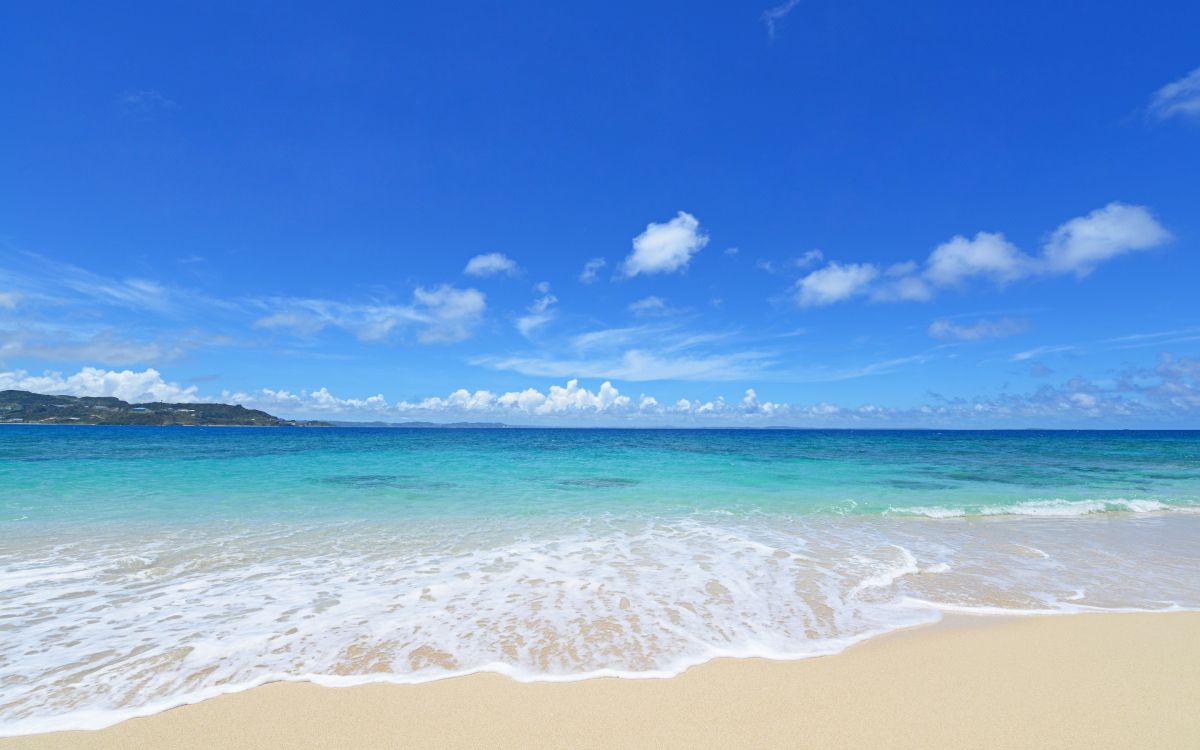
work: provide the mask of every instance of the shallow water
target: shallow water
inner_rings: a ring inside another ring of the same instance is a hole
[[[1060,612],[1088,610],[1200,608],[1200,433],[485,430],[135,428],[2,426],[0,430],[0,734],[107,725],[119,719],[275,679],[311,679],[331,685],[368,680],[420,681],[484,669],[524,679],[576,679],[595,675],[666,676],[718,655],[792,658],[832,652],[874,634],[939,618],[941,611]]]

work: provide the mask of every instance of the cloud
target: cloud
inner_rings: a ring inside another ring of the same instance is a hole
[[[12,310],[16,308],[21,299],[22,295],[20,293],[13,291],[8,292],[0,292],[0,309]]]
[[[257,328],[282,329],[303,337],[311,336],[331,326],[345,330],[364,342],[379,342],[388,340],[395,331],[411,325],[417,327],[417,339],[424,343],[453,343],[469,337],[486,309],[486,296],[474,288],[460,289],[444,284],[428,289],[420,286],[413,291],[413,303],[409,305],[375,303],[357,304],[318,299],[280,298],[262,301],[258,304],[277,309],[254,322]]]
[[[983,277],[999,283],[1009,282],[1030,274],[1032,267],[1032,261],[1000,233],[978,232],[972,240],[958,235],[934,249],[926,263],[925,278],[937,285],[946,286],[954,285],[972,277]]]
[[[603,258],[597,257],[588,260],[585,264],[578,278],[581,283],[588,284],[593,283],[597,279],[599,271],[607,265],[607,261]]]
[[[813,272],[802,278],[795,284],[795,296],[797,303],[802,307],[824,306],[845,300],[864,291],[869,284],[878,276],[878,269],[872,264],[849,264],[843,265],[832,262],[823,268]]]
[[[538,329],[544,326],[554,318],[554,312],[550,308],[559,300],[553,295],[548,293],[549,287],[540,285],[539,286],[545,295],[534,301],[528,309],[528,314],[517,319],[516,326],[522,335],[528,338]]]
[[[185,336],[175,337],[173,342],[157,341],[141,341],[125,338],[110,329],[92,331],[46,326],[22,320],[15,331],[0,326],[0,362],[16,359],[31,359],[60,362],[88,362],[109,365],[160,363],[177,359],[182,356],[186,348],[197,343],[193,338]]]
[[[754,268],[771,273],[781,273],[788,270],[802,270],[818,263],[824,259],[824,253],[818,249],[806,251],[803,255],[780,262],[760,259],[756,263]]]
[[[1042,356],[1046,354],[1068,352],[1076,351],[1077,347],[1073,345],[1046,345],[1037,347],[1033,349],[1019,352],[1013,355],[1009,360],[1016,362],[1030,360]]]
[[[960,325],[946,319],[934,320],[929,327],[929,334],[934,338],[951,340],[968,341],[976,341],[989,338],[1005,337],[1015,335],[1027,330],[1029,325],[1027,321],[1005,318],[996,320],[980,320],[971,325]]]
[[[795,7],[800,4],[800,0],[785,0],[785,1],[764,11],[760,18],[766,26],[768,35],[771,39],[775,38],[778,28],[779,23],[790,14]]]
[[[252,392],[238,392],[222,391],[221,400],[276,414],[281,411],[290,416],[322,416],[372,413],[381,415],[387,412],[390,407],[383,395],[379,394],[362,399],[342,398],[335,396],[327,388],[323,387],[312,391],[305,389],[295,393],[280,389],[263,388]]]
[[[120,371],[99,369],[94,367],[85,367],[73,375],[65,376],[58,372],[47,371],[41,375],[31,375],[23,370],[0,372],[0,390],[23,390],[48,394],[97,397],[112,396],[131,403],[156,401],[179,402],[194,402],[206,400],[198,395],[196,386],[182,387],[175,383],[165,381],[157,370],[151,368],[138,372],[127,370]]]
[[[738,380],[756,377],[772,364],[768,354],[759,352],[738,352],[722,354],[697,353],[693,354],[679,354],[641,349],[631,349],[615,356],[587,359],[568,359],[533,355],[527,356],[487,357],[471,360],[472,364],[534,376],[549,377],[583,377],[606,378],[635,382],[659,380],[684,380],[709,382]]]
[[[519,269],[516,262],[501,253],[491,253],[474,256],[470,259],[464,268],[463,273],[477,277],[488,277],[502,274],[510,276],[516,275]]]
[[[628,307],[629,311],[636,316],[641,317],[650,317],[668,315],[676,311],[667,305],[666,301],[660,297],[651,295],[631,303]]]
[[[646,230],[633,239],[633,251],[625,260],[622,267],[623,276],[632,277],[640,274],[669,273],[686,268],[692,256],[708,244],[708,237],[699,231],[699,221],[690,214],[680,211],[675,218],[663,224],[653,223],[648,224]]]
[[[171,111],[177,109],[179,105],[174,101],[165,97],[159,92],[155,90],[140,90],[125,93],[118,98],[118,104],[124,109],[126,113],[143,117],[148,117],[157,113]]]
[[[1182,78],[1164,86],[1153,95],[1149,107],[1150,115],[1160,120],[1172,117],[1200,117],[1200,68],[1196,68]]]
[[[414,403],[402,402],[396,406],[401,411],[439,412],[444,411],[471,412],[513,412],[529,415],[554,415],[588,413],[622,413],[637,410],[631,398],[622,394],[607,380],[594,392],[580,386],[578,379],[570,379],[565,386],[552,385],[546,393],[533,388],[497,395],[485,390],[470,392],[462,388],[443,398],[434,397]]]
[[[418,312],[425,317],[423,328],[418,333],[418,339],[424,343],[450,343],[464,340],[470,336],[473,328],[481,319],[486,306],[485,295],[474,289],[458,289],[444,284],[430,289],[419,287],[414,290],[414,298]]]
[[[1171,239],[1170,233],[1158,223],[1145,207],[1113,202],[1084,216],[1071,219],[1056,229],[1043,248],[1044,267],[1047,273],[1072,273],[1081,278],[1092,272],[1098,264],[1122,254],[1153,248]]]
[[[848,299],[870,287],[870,299],[877,302],[928,301],[941,289],[962,286],[969,280],[984,279],[1002,285],[1035,276],[1073,274],[1081,278],[1091,273],[1099,264],[1121,255],[1160,246],[1171,239],[1170,233],[1157,222],[1146,207],[1113,202],[1084,216],[1071,219],[1052,231],[1038,256],[1029,256],[999,233],[980,231],[973,238],[957,235],[933,249],[922,267],[913,261],[894,264],[881,274],[870,264],[830,264],[825,268],[810,274],[797,282],[798,300],[802,306],[830,304]],[[761,268],[775,270],[770,263],[759,262]]]
[[[634,398],[605,379],[594,391],[572,377],[564,384],[498,393],[483,389],[458,388],[447,395],[389,403],[381,393],[360,399],[337,396],[324,387],[297,391],[267,388],[247,392],[224,390],[218,400],[198,393],[196,385],[183,386],[166,380],[156,369],[118,371],[87,367],[69,376],[53,371],[34,376],[23,370],[0,372],[0,388],[81,396],[114,396],[130,402],[165,401],[238,403],[287,418],[367,416],[373,419],[446,419],[557,420],[564,424],[603,423],[607,420],[633,424],[704,424],[868,427],[923,426],[1012,426],[1075,425],[1083,426],[1192,425],[1200,414],[1200,360],[1163,352],[1154,366],[1126,370],[1106,385],[1075,376],[1058,385],[1043,384],[1032,391],[973,398],[932,395],[929,402],[907,409],[877,404],[789,403],[762,399],[755,388],[746,388],[741,398],[728,399],[720,395],[666,400],[644,393]],[[1047,367],[1030,371],[1039,378],[1053,374]],[[895,363],[877,363],[879,373]]]

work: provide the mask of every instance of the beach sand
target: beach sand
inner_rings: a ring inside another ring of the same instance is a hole
[[[483,674],[411,686],[378,684],[347,688],[325,688],[305,683],[276,683],[91,732],[67,732],[0,740],[0,750],[24,748],[267,748],[560,747],[749,748],[1200,748],[1200,613],[1165,613],[993,618],[951,617],[937,625],[898,632],[861,644],[835,656],[788,662],[722,659],[699,666],[676,678],[644,680],[597,679],[572,683],[517,683],[499,675]]]

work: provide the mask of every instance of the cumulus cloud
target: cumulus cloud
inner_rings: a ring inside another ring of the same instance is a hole
[[[1161,245],[1171,238],[1170,233],[1158,223],[1145,207],[1129,205],[1113,202],[1084,216],[1071,219],[1060,226],[1052,233],[1043,250],[1045,270],[1050,273],[1072,273],[1079,277],[1087,276],[1099,264],[1119,255],[1148,249]]]
[[[372,413],[383,415],[390,407],[383,395],[379,394],[362,399],[336,397],[326,387],[313,390],[303,389],[295,393],[281,389],[262,388],[251,392],[240,392],[222,391],[221,400],[272,413],[282,412],[290,416],[336,415]]]
[[[880,273],[873,264],[841,264],[832,261],[826,266],[803,277],[794,285],[796,303],[803,307],[824,306],[848,299],[865,291],[867,287]]]
[[[510,392],[498,395],[486,390],[471,392],[461,388],[445,398],[432,397],[415,403],[403,402],[397,405],[397,410],[427,412],[450,411],[516,412],[531,415],[556,415],[578,413],[602,413],[627,412],[636,408],[631,397],[622,394],[607,380],[594,392],[580,386],[577,379],[567,381],[566,387],[555,385],[544,392],[532,388],[517,392]]]
[[[263,306],[276,309],[255,322],[256,327],[285,330],[299,336],[311,336],[329,327],[347,330],[362,342],[378,342],[386,340],[397,330],[411,325],[416,327],[418,340],[425,343],[452,343],[468,338],[486,310],[486,296],[474,288],[462,289],[443,284],[432,288],[417,287],[413,293],[413,303],[409,305],[374,303],[359,304],[317,299],[279,298],[259,302]]]
[[[463,273],[477,277],[487,277],[499,275],[515,275],[519,270],[516,262],[501,253],[489,253],[475,256],[470,259],[464,268]]]
[[[196,402],[208,400],[199,397],[196,386],[183,387],[175,383],[165,381],[157,370],[149,368],[139,372],[128,370],[117,371],[85,366],[75,374],[65,376],[58,372],[47,371],[40,375],[32,375],[23,370],[0,372],[0,390],[22,390],[47,394],[96,397],[112,396],[131,403],[159,401],[176,402]]]
[[[1171,235],[1152,215],[1146,207],[1113,202],[1086,215],[1068,220],[1051,233],[1038,256],[1027,255],[1000,233],[980,231],[973,238],[957,235],[933,249],[922,266],[913,261],[894,264],[881,274],[870,264],[831,264],[799,280],[797,301],[803,306],[830,304],[848,299],[869,288],[871,300],[878,302],[927,301],[941,289],[961,286],[974,279],[982,279],[1003,285],[1034,276],[1073,274],[1081,278],[1092,272],[1099,264],[1121,255],[1157,247],[1171,239]]]
[[[699,230],[699,221],[692,215],[681,210],[676,217],[665,223],[650,223],[644,232],[633,239],[633,251],[624,261],[622,271],[624,276],[631,277],[641,274],[670,273],[686,268],[693,255],[707,245],[708,237]]]
[[[1149,107],[1149,114],[1160,120],[1172,117],[1200,117],[1200,68],[1196,68],[1183,77],[1162,87],[1153,95]]]
[[[1127,370],[1105,385],[1075,376],[1058,385],[1043,384],[1030,392],[971,398],[932,395],[929,403],[902,409],[871,403],[850,406],[821,401],[809,404],[763,400],[754,388],[746,388],[741,398],[726,400],[722,395],[663,400],[644,393],[635,398],[605,379],[593,390],[574,378],[545,390],[531,388],[500,393],[460,388],[442,396],[389,403],[382,394],[359,398],[340,397],[323,388],[295,391],[267,388],[250,391],[223,391],[218,400],[258,408],[285,417],[369,417],[373,419],[497,419],[518,421],[561,418],[565,424],[603,423],[608,418],[631,424],[673,423],[818,426],[1071,425],[1114,426],[1192,424],[1200,411],[1200,359],[1163,353],[1154,366]],[[210,402],[215,399],[197,393],[197,388],[168,381],[155,369],[121,371],[87,367],[70,376],[51,371],[35,376],[23,370],[0,372],[0,388],[81,396],[113,396],[128,401]],[[1043,377],[1052,373],[1045,367],[1035,374]]]
[[[928,258],[924,275],[930,282],[945,286],[954,285],[973,277],[984,277],[999,283],[1007,283],[1031,273],[1032,261],[1000,233],[978,232],[972,240],[958,234],[935,249]]]
[[[585,264],[577,279],[582,283],[587,284],[592,283],[597,280],[599,272],[607,265],[607,261],[603,258],[597,257],[588,260]]]
[[[1004,318],[996,320],[981,320],[969,325],[959,324],[947,319],[934,320],[929,327],[929,334],[935,338],[948,340],[975,341],[990,338],[1005,337],[1015,335],[1028,329],[1028,321]]]

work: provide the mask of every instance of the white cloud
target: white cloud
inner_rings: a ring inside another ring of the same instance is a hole
[[[1153,95],[1149,107],[1149,113],[1160,120],[1175,116],[1188,117],[1200,117],[1200,68],[1196,68],[1184,77],[1164,86]]]
[[[156,401],[177,402],[195,402],[208,400],[200,397],[195,386],[182,387],[175,383],[165,381],[157,370],[151,368],[138,372],[127,370],[119,371],[85,367],[72,375],[64,376],[60,373],[47,371],[41,375],[31,375],[23,370],[0,372],[0,390],[23,390],[48,394],[97,397],[110,396],[132,403]]]
[[[770,8],[763,12],[760,18],[766,26],[770,38],[774,39],[779,23],[790,14],[795,7],[800,3],[800,0],[784,0],[784,2]]]
[[[571,379],[564,386],[552,385],[546,393],[532,388],[497,395],[487,390],[469,391],[461,388],[445,398],[433,397],[416,402],[402,402],[396,405],[397,410],[403,412],[456,412],[521,413],[527,415],[555,415],[589,413],[620,413],[638,410],[629,396],[623,395],[607,380],[594,392],[579,385],[578,379]]]
[[[22,295],[17,292],[0,292],[0,309],[14,310],[21,299]]]
[[[768,355],[758,352],[737,352],[725,354],[694,354],[682,355],[638,349],[631,349],[618,355],[593,359],[566,359],[537,356],[486,357],[472,360],[473,364],[535,376],[550,377],[594,377],[638,382],[655,380],[730,381],[756,377],[771,365]]]
[[[980,320],[970,325],[962,325],[946,319],[934,320],[929,327],[929,334],[935,338],[965,341],[975,341],[988,338],[1005,337],[1015,335],[1027,330],[1029,322],[1005,318],[995,320]]]
[[[803,270],[816,264],[824,259],[824,253],[818,249],[812,249],[800,256],[794,257],[782,262],[760,259],[755,264],[755,268],[770,273],[780,273],[790,270]]]
[[[377,303],[355,304],[328,300],[287,298],[262,301],[259,305],[276,308],[274,312],[257,319],[255,327],[287,330],[299,336],[311,336],[330,326],[346,330],[363,342],[378,342],[386,340],[398,329],[412,325],[417,327],[417,339],[425,343],[447,343],[460,341],[470,336],[473,328],[481,319],[486,307],[486,296],[474,288],[462,289],[443,284],[429,289],[418,287],[413,291],[413,305],[401,305]]]
[[[1075,351],[1077,347],[1070,345],[1046,345],[1037,347],[1014,354],[1009,360],[1016,362],[1025,361],[1048,354]]]
[[[1027,255],[1000,233],[978,232],[973,238],[957,235],[933,249],[922,268],[914,261],[893,264],[881,274],[870,264],[832,264],[801,279],[797,284],[797,301],[803,306],[823,305],[845,300],[870,287],[870,298],[876,302],[925,301],[933,298],[938,289],[960,285],[971,279],[982,278],[1001,285],[1029,277],[1072,273],[1079,277],[1088,275],[1101,263],[1123,254],[1153,248],[1171,240],[1171,234],[1158,223],[1145,207],[1113,202],[1084,216],[1071,219],[1052,232],[1038,257]],[[759,261],[759,267],[769,271],[777,270],[771,262]]]
[[[545,295],[534,301],[528,309],[528,314],[517,319],[516,326],[521,334],[527,338],[531,337],[534,332],[548,323],[554,318],[554,312],[550,308],[559,300],[553,295],[548,293],[549,286],[538,285]]]
[[[221,400],[272,413],[282,411],[290,416],[337,415],[371,413],[382,414],[390,408],[382,393],[364,399],[340,398],[333,395],[327,388],[323,387],[312,391],[304,390],[294,393],[280,389],[263,388],[252,392],[238,392],[222,391]]]
[[[419,287],[414,290],[414,297],[418,311],[426,316],[425,325],[418,333],[418,339],[424,343],[439,342],[449,343],[464,340],[470,336],[473,328],[480,320],[486,307],[485,294],[475,289],[459,289],[444,284],[431,289]]]
[[[607,261],[603,258],[597,257],[588,260],[585,264],[578,278],[581,283],[588,284],[593,283],[597,279],[599,271],[607,265]]]
[[[864,291],[869,284],[878,276],[878,269],[872,264],[850,264],[842,265],[832,261],[825,267],[813,272],[802,278],[795,284],[796,302],[803,307],[821,306],[832,304],[849,298]]]
[[[928,258],[924,275],[932,283],[944,286],[954,285],[972,277],[984,277],[999,283],[1010,282],[1027,275],[1032,271],[1032,261],[1000,233],[978,232],[972,240],[958,234],[935,249]]]
[[[639,274],[668,273],[686,268],[692,256],[708,243],[708,237],[700,232],[698,219],[681,210],[676,217],[663,224],[653,223],[648,224],[646,230],[633,239],[633,252],[625,260],[621,270],[626,277],[632,277]]]
[[[0,327],[0,362],[17,358],[64,362],[87,362],[111,365],[144,364],[174,360],[184,353],[185,345],[198,343],[184,336],[176,337],[174,343],[168,344],[155,341],[140,341],[123,338],[111,330],[90,331],[65,328],[45,327],[22,320],[15,331]]]
[[[926,301],[932,298],[933,290],[925,280],[918,276],[912,275],[887,280],[883,285],[875,289],[870,298],[874,301],[884,302],[905,301]]]
[[[574,335],[570,340],[570,347],[582,351],[619,347],[643,340],[649,336],[654,336],[667,333],[670,328],[645,325],[604,329]]]
[[[1124,253],[1149,249],[1165,243],[1172,237],[1154,218],[1145,207],[1113,202],[1082,217],[1073,218],[1060,226],[1053,232],[1043,249],[1045,269],[1050,273],[1073,273],[1079,278],[1092,272],[1098,264]]]
[[[657,296],[651,295],[631,303],[628,307],[629,311],[635,315],[641,317],[664,315],[673,311],[662,298]]]
[[[487,277],[502,274],[511,276],[516,274],[519,270],[516,262],[501,253],[491,253],[474,256],[470,259],[463,270],[465,274],[478,277]]]

